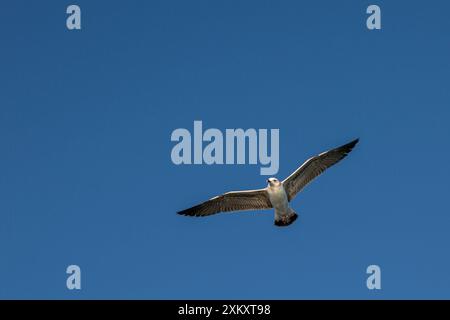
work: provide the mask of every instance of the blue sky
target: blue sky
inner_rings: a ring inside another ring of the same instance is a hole
[[[448,199],[450,118],[448,80],[450,72],[449,1],[434,1],[432,5],[421,1],[192,1],[75,1],[82,9],[82,31],[68,31],[65,26],[66,8],[72,1],[3,1],[0,5],[1,62],[0,83],[0,143],[1,151],[0,206],[0,298],[114,298],[137,299],[257,298],[272,299],[327,298],[450,298],[449,213]],[[291,203],[301,217],[292,227],[280,229],[273,226],[273,212],[222,214],[200,220],[178,216],[176,212],[227,190],[264,187],[266,178],[259,175],[259,165],[176,166],[172,163],[170,133],[177,128],[192,128],[194,120],[202,120],[205,128],[280,128],[280,179],[288,175],[310,156],[360,136],[360,143],[348,158],[322,175]],[[66,287],[66,266],[77,263],[82,269],[82,291],[69,291]],[[370,31],[365,27],[366,7],[377,3],[382,9],[382,30]],[[369,291],[366,287],[366,268],[375,263],[382,269],[382,291]]]

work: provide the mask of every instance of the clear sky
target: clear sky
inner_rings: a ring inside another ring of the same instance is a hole
[[[382,9],[382,30],[369,31],[366,27],[368,1],[54,1],[2,1],[0,5],[0,173],[0,298],[166,298],[266,298],[450,298],[449,126],[450,114],[450,26],[448,1],[375,1]],[[314,181],[291,204],[301,217],[288,228],[273,227],[273,211],[219,215],[202,219],[178,216],[176,212],[228,190],[265,187],[266,179],[255,165],[174,165],[170,159],[172,131],[177,128],[192,129],[194,120],[202,120],[205,128],[280,128],[280,167],[277,177],[284,178],[310,156],[360,136],[360,142],[350,156]],[[82,9],[82,31],[69,31],[66,27],[66,7],[75,2]],[[366,286],[366,267],[374,263],[382,267],[382,290],[370,292]],[[66,266],[78,264],[82,271],[82,290],[69,291],[66,287]]]

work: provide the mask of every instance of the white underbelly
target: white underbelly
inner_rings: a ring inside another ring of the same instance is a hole
[[[278,210],[280,214],[287,213],[289,205],[288,206],[288,201],[286,193],[283,187],[278,187],[280,188],[274,189],[270,188],[268,191],[269,197],[269,199],[273,207],[277,212]]]

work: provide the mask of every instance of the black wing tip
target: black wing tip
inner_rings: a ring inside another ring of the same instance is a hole
[[[359,137],[357,138],[347,144],[352,147],[353,147],[359,142],[360,138]]]
[[[187,216],[197,216],[194,211],[193,213],[192,210],[188,209],[185,210],[179,211],[177,213],[178,215]]]
[[[348,143],[340,147],[340,149],[342,149],[346,151],[347,153],[351,151],[359,141],[359,138],[357,138]]]
[[[197,206],[196,206],[183,210],[177,212],[178,215],[194,217],[201,217],[206,215],[204,214],[202,214],[200,205],[199,205]]]

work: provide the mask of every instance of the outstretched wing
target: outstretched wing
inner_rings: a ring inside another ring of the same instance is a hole
[[[222,212],[240,211],[249,210],[267,209],[272,208],[266,189],[261,189],[257,190],[233,191],[217,196],[191,208],[177,212],[179,214],[189,216],[206,216]]]
[[[328,168],[332,166],[347,156],[347,155],[357,143],[360,139],[356,139],[351,142],[334,149],[324,152],[307,160],[294,172],[287,178],[283,182],[284,187],[289,201],[293,199],[299,191],[300,191],[311,181],[318,176]]]

